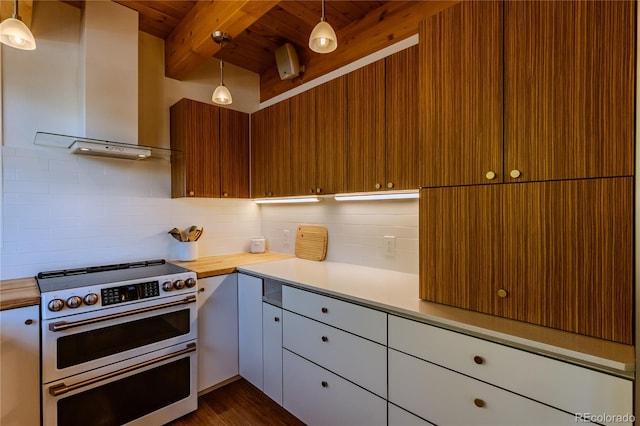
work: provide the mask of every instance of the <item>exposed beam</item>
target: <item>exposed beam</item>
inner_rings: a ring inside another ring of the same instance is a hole
[[[391,1],[374,10],[362,18],[337,31],[338,43],[337,50],[329,54],[321,54],[301,52],[301,62],[306,68],[302,78],[290,80],[280,80],[276,65],[260,75],[260,98],[262,102],[350,63],[411,36],[418,33],[418,25],[421,20],[460,2],[460,0],[449,1]]]
[[[33,0],[19,0],[18,5],[19,11],[18,9],[19,15],[24,23],[31,29],[32,18],[33,4]],[[0,0],[0,19],[3,20],[7,18],[11,18],[13,14],[14,6],[14,0]]]
[[[237,37],[261,17],[278,4],[279,0],[263,0],[259,1],[243,0],[211,0],[209,1],[199,1],[178,25],[165,41],[165,76],[176,79],[183,79],[194,69],[219,51],[220,46],[213,42],[210,36],[213,31],[219,30],[228,33],[233,37]]]

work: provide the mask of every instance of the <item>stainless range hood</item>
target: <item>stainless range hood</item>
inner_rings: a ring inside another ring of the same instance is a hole
[[[42,146],[61,148],[67,149],[70,153],[82,155],[88,155],[136,160],[140,160],[150,158],[170,159],[172,150],[164,148],[144,146],[104,140],[42,132],[37,132],[35,137],[34,144]]]

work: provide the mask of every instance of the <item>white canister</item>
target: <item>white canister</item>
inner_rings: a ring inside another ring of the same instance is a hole
[[[193,241],[189,242],[179,242],[178,253],[178,261],[192,261],[197,260],[198,256],[198,245],[197,241]]]
[[[265,237],[260,236],[262,237],[255,237],[251,238],[250,248],[250,252],[253,253],[263,253],[265,250]]]

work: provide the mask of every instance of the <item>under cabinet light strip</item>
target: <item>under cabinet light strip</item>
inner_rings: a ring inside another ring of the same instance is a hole
[[[410,190],[412,191],[392,192],[368,193],[346,194],[336,194],[334,198],[337,201],[359,201],[382,200],[407,199],[415,199],[419,198],[419,191]]]
[[[316,196],[312,197],[292,197],[274,198],[270,198],[254,199],[253,201],[258,204],[281,204],[304,203],[313,203],[322,201]]]

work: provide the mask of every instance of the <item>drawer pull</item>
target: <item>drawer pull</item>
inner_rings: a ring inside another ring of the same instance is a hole
[[[278,317],[274,317],[274,321],[277,322],[281,321],[280,320],[280,318]]]
[[[328,342],[328,337],[326,336],[322,336],[321,338],[323,342]]]
[[[30,325],[34,323],[35,322],[31,319],[28,319],[24,321],[25,325]]]
[[[327,314],[328,312],[328,308],[324,307],[322,307],[321,310],[322,313]]]
[[[321,385],[323,388],[327,388],[328,387],[328,383],[327,381],[323,381],[322,380]]]
[[[480,365],[484,364],[484,360],[481,356],[476,355],[473,359],[476,364]]]
[[[485,402],[481,399],[477,398],[473,400],[476,407],[481,408],[485,407]]]

